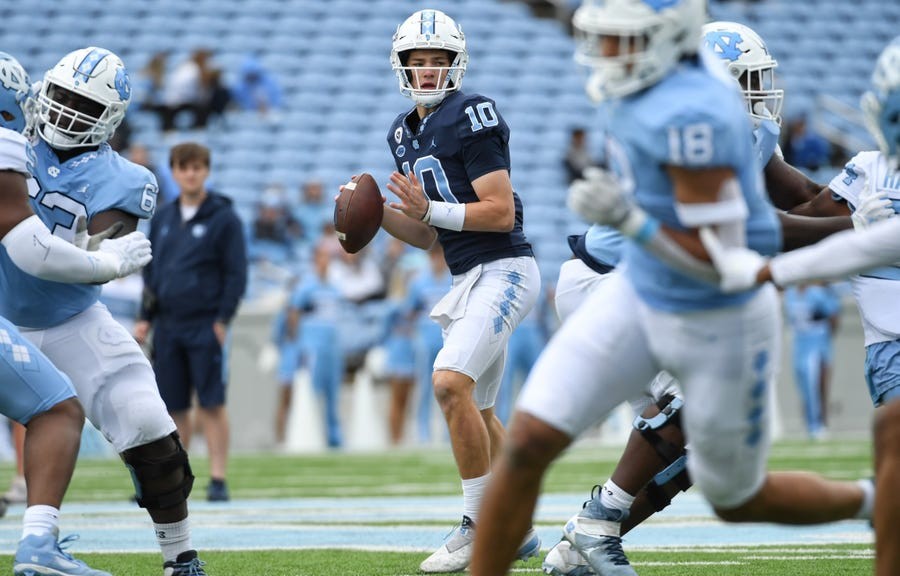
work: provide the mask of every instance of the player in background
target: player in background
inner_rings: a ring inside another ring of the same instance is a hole
[[[75,467],[84,420],[84,411],[69,380],[30,342],[22,337],[14,325],[0,316],[0,378],[4,383],[0,391],[0,412],[26,427],[24,472],[28,491],[27,506],[23,516],[23,532],[14,557],[14,575],[54,574],[61,576],[110,576],[106,572],[95,570],[63,551],[62,546],[68,539],[58,541],[60,507]],[[109,231],[88,238],[84,230],[80,230],[84,246],[94,251],[89,253],[53,235],[33,212],[29,203],[28,142],[20,133],[26,128],[27,108],[33,104],[29,79],[21,65],[10,55],[0,52],[0,234],[1,252],[14,264],[27,273],[54,282],[104,282],[133,273],[150,260],[150,245],[142,233],[136,232],[114,240],[106,240]],[[84,228],[84,220],[75,225]]]
[[[676,381],[667,372],[662,372],[650,383],[647,391],[629,402],[635,415],[635,429],[613,474],[599,493],[610,507],[611,494],[620,489],[636,497],[621,525],[619,532],[623,535],[654,513],[665,508],[674,496],[690,487],[691,481],[686,469],[686,455],[680,421],[680,392]],[[784,93],[774,85],[774,70],[778,66],[762,39],[750,28],[734,22],[714,22],[702,26],[703,42],[719,58],[729,75],[740,85],[747,111],[753,123],[753,141],[755,150],[764,170],[770,200],[779,205],[789,207],[809,199],[822,188],[784,161],[777,144],[780,133],[780,115]],[[621,258],[623,236],[616,229],[595,224],[584,235],[569,237],[569,243],[576,258],[563,263],[557,288],[556,304],[560,319],[564,321],[600,283],[607,279]],[[818,218],[801,217],[779,212],[785,249],[791,249],[814,242],[829,234],[852,227],[848,217]],[[564,537],[546,556],[543,565],[545,571],[556,576],[580,576],[593,571]],[[588,170],[587,179],[594,173]]]
[[[414,246],[427,250],[436,240],[441,243],[454,285],[431,311],[431,317],[443,327],[443,347],[435,360],[432,380],[435,397],[445,417],[463,489],[463,519],[437,551],[421,563],[420,569],[427,573],[459,571],[469,565],[483,491],[491,475],[491,467],[504,442],[505,430],[493,410],[503,371],[509,335],[534,306],[540,290],[539,270],[523,231],[523,208],[510,180],[509,129],[490,98],[460,91],[468,60],[465,35],[454,20],[438,10],[420,10],[401,23],[393,37],[391,60],[402,94],[413,100],[415,107],[397,116],[388,133],[388,143],[397,167],[387,186],[400,200],[386,205],[382,226],[390,234]],[[517,557],[526,558],[538,554],[540,542],[534,530],[521,532]]]
[[[618,200],[610,210],[597,209],[598,223],[616,226],[627,238],[623,248],[623,272],[603,282],[576,314],[557,332],[532,372],[520,398],[509,441],[486,494],[471,569],[473,576],[504,574],[531,517],[545,470],[576,436],[623,401],[636,396],[661,369],[679,380],[686,398],[682,426],[693,447],[686,458],[691,477],[722,518],[733,521],[821,522],[871,514],[872,486],[865,483],[840,483],[801,473],[766,474],[765,465],[768,448],[768,395],[778,354],[779,309],[775,290],[770,287],[729,295],[668,265],[656,251],[681,254],[685,262],[707,257],[697,236],[700,227],[713,225],[726,242],[773,254],[781,245],[780,225],[763,191],[759,163],[740,92],[709,53],[700,49],[700,30],[706,16],[704,0],[586,2],[574,15],[574,24],[585,40],[578,46],[594,71],[587,83],[588,94],[603,105],[611,171],[603,171],[575,193],[578,206],[612,196]],[[623,553],[618,528],[635,497],[621,490],[610,494],[612,507],[596,496],[565,526],[565,537],[599,574],[635,575]],[[633,196],[642,210],[634,213],[625,199]]]
[[[900,359],[898,352],[896,290],[900,258],[900,219],[895,217],[872,225],[868,230],[856,233],[844,232],[804,249],[777,256],[768,262],[752,250],[722,247],[708,231],[703,233],[704,241],[720,274],[723,289],[733,291],[770,281],[782,286],[804,282],[833,279],[856,274],[851,279],[861,314],[866,338],[866,379],[876,410],[874,430],[876,483],[878,504],[874,516],[876,539],[876,575],[886,576],[900,573],[900,495],[895,491],[900,482]],[[836,195],[816,198],[817,203],[836,210],[835,206],[888,200],[895,209],[900,198],[900,50],[900,37],[896,37],[881,53],[873,73],[871,89],[863,95],[861,105],[868,128],[879,144],[879,151],[859,153],[830,184]]]
[[[27,276],[4,253],[0,253],[0,311],[72,381],[87,417],[117,449],[134,481],[138,504],[149,511],[163,556],[165,576],[198,575],[204,572],[191,543],[187,501],[194,479],[187,458],[158,391],[153,370],[137,343],[98,300],[99,284],[61,284]],[[146,169],[123,159],[106,144],[123,119],[132,94],[129,78],[121,59],[107,50],[90,46],[67,54],[45,74],[34,114],[36,138],[30,168],[35,184],[30,190],[31,207],[59,239],[74,241],[77,221],[85,218],[92,234],[120,222],[126,233],[135,230],[139,218],[150,218],[156,206],[157,188],[154,176]]]
[[[820,284],[812,283],[786,289],[783,298],[786,318],[791,329],[794,379],[800,396],[808,438],[815,440],[827,439],[828,384],[833,356],[832,341],[841,308],[840,298],[832,287]]]

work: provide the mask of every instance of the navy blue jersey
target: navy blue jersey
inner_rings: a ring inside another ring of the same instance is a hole
[[[437,109],[419,122],[414,133],[406,119],[411,117],[417,120],[416,110],[402,114],[395,119],[388,135],[388,142],[399,171],[406,174],[413,170],[431,200],[454,203],[478,202],[478,198],[471,183],[479,177],[497,170],[510,170],[509,146],[509,127],[495,109],[493,100],[475,94],[471,95],[455,92],[448,96]],[[515,214],[515,226],[511,232],[491,232],[455,231],[437,228],[445,258],[452,274],[462,274],[474,266],[503,258],[534,255],[523,231],[523,208],[519,196],[514,192]]]

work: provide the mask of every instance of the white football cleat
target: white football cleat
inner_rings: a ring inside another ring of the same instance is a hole
[[[575,550],[567,540],[563,539],[547,553],[542,565],[542,568],[545,573],[554,576],[590,576],[595,574],[593,570],[583,557]]]
[[[468,566],[472,559],[475,535],[475,525],[468,516],[463,516],[462,522],[448,535],[441,547],[421,563],[419,568],[422,573],[442,573],[462,571]]]

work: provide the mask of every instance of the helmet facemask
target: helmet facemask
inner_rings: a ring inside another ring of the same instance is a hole
[[[442,12],[435,10],[423,10],[413,14],[399,26],[393,38],[390,61],[398,80],[400,92],[420,106],[431,108],[440,104],[447,95],[461,88],[468,61],[464,34],[456,22]],[[448,52],[451,56],[447,67],[440,67],[436,76],[443,79],[433,88],[422,89],[413,83],[413,75],[421,73],[425,66],[408,66],[410,53],[415,50],[440,50]]]
[[[763,120],[771,120],[780,126],[782,118],[781,114],[784,97],[784,90],[775,88],[775,79],[774,68],[778,65],[773,62],[772,66],[750,67],[739,69],[729,66],[729,70],[739,83],[747,105],[749,114],[756,126]]]
[[[37,109],[40,136],[54,148],[65,149],[99,145],[110,138],[119,122],[113,123],[114,111],[111,106],[48,82],[44,82],[39,95]]]
[[[415,101],[419,105],[429,108],[436,106],[451,92],[458,90],[466,67],[460,65],[463,55],[448,50],[444,51],[448,56],[448,62],[449,66],[436,68],[425,65],[416,65],[417,57],[413,59],[413,65],[409,65],[410,55],[415,55],[413,50],[409,50],[400,54],[401,66],[395,68],[400,84],[401,93]],[[423,84],[428,84],[431,79],[424,77],[430,69],[434,71],[434,87],[419,88]]]

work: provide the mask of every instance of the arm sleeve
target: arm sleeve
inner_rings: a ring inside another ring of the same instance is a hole
[[[16,266],[29,274],[45,280],[68,283],[99,283],[106,282],[116,277],[118,269],[118,263],[113,255],[103,252],[86,252],[60,238],[53,235],[35,214],[21,222],[3,237],[2,242],[10,258]]]
[[[225,245],[223,251],[223,281],[224,287],[217,317],[222,322],[229,323],[235,314],[240,301],[246,289],[247,277],[247,262],[246,247],[242,225],[236,214],[232,215],[224,231]]]
[[[849,230],[833,235],[814,245],[777,256],[771,260],[769,265],[772,277],[776,284],[783,286],[809,281],[835,279],[863,272],[869,269],[896,263],[900,260],[900,218],[893,218],[876,224],[861,233]]]

